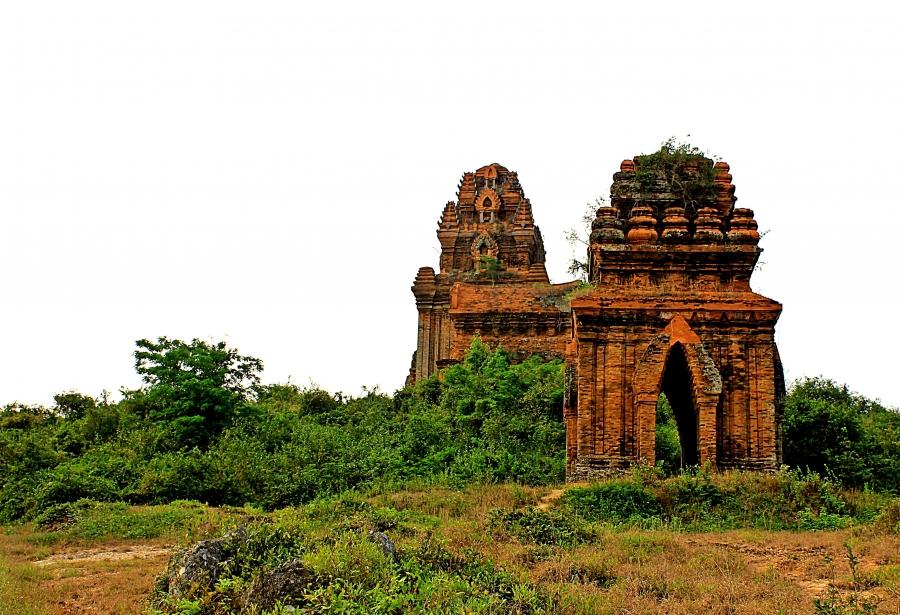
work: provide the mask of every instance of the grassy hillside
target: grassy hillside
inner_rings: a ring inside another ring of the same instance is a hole
[[[71,392],[58,394],[54,408],[9,404],[0,415],[0,612],[82,612],[83,603],[103,604],[102,612],[139,612],[174,548],[205,537],[229,536],[212,544],[230,561],[207,580],[183,587],[166,581],[154,592],[154,609],[164,613],[279,612],[281,600],[310,612],[656,612],[841,613],[894,612],[898,607],[898,493],[900,489],[900,414],[823,378],[796,382],[785,402],[785,460],[797,469],[770,474],[713,473],[703,467],[681,471],[677,428],[663,397],[657,409],[659,464],[618,478],[564,490],[563,368],[559,361],[510,364],[506,354],[475,341],[464,362],[391,396],[371,390],[358,397],[289,385],[259,385],[260,362],[219,344],[161,339],[137,342],[136,367],[145,384],[116,403]],[[381,532],[396,546],[396,555],[385,552],[369,532]]]
[[[870,613],[894,613],[900,606],[900,501],[884,495],[844,490],[814,475],[697,474],[663,478],[645,473],[568,489],[502,484],[458,488],[410,484],[404,489],[346,493],[267,513],[249,508],[215,509],[189,502],[150,507],[81,503],[53,519],[8,528],[0,540],[0,612],[50,613],[64,603],[69,612],[81,612],[85,599],[109,612],[202,613],[287,613],[286,605],[310,613],[393,613],[416,612],[477,613]],[[200,538],[217,538],[225,561],[212,578],[201,575],[185,584],[172,579],[187,561],[182,550],[168,547],[174,542],[187,547]],[[381,531],[395,546],[394,557],[372,534]],[[166,571],[152,588],[151,578]]]

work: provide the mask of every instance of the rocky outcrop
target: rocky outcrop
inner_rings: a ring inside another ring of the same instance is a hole
[[[219,538],[201,541],[186,548],[173,556],[166,570],[157,582],[157,590],[173,598],[191,595],[199,589],[210,590],[215,586],[221,575],[225,564],[241,541],[246,540],[247,534],[245,529],[240,528]]]

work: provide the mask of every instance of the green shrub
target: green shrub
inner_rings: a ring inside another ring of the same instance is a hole
[[[355,514],[364,509],[356,498],[319,499],[307,507],[278,513],[275,522],[254,523],[243,529],[227,533],[222,544],[227,561],[214,588],[188,588],[186,595],[170,596],[165,593],[166,582],[160,582],[154,601],[159,613],[181,613],[186,600],[198,612],[254,612],[258,605],[252,599],[262,596],[269,604],[286,595],[285,603],[302,612],[402,613],[417,612],[553,613],[558,611],[557,600],[545,592],[505,571],[473,552],[454,553],[428,533],[406,549],[399,550],[397,559],[386,553],[362,531],[348,531],[340,522],[336,528],[329,524],[341,518],[338,510]],[[287,612],[275,607],[274,612]]]
[[[656,418],[655,445],[657,465],[661,467],[665,474],[670,475],[677,473],[681,466],[681,448],[679,435],[674,413],[665,395],[660,395],[656,408]]]
[[[67,502],[50,506],[37,514],[34,519],[36,526],[44,530],[55,531],[68,528],[76,523],[83,518],[85,513],[97,506],[97,502],[89,499],[82,499],[75,502]]]
[[[876,529],[896,534],[900,534],[900,499],[893,499],[874,520],[873,524]]]
[[[784,450],[785,462],[795,467],[808,468],[821,474],[834,477],[848,487],[862,488],[866,486],[900,494],[900,412],[886,408],[880,404],[850,391],[846,385],[842,386],[824,378],[803,379],[794,384],[785,400],[784,421]]]
[[[658,498],[640,485],[627,482],[609,482],[589,487],[570,489],[563,497],[564,503],[586,519],[622,523],[645,519],[663,519],[664,511]]]
[[[76,461],[58,466],[47,474],[35,493],[33,509],[30,514],[37,514],[53,505],[85,499],[90,499],[100,501],[112,501],[117,499],[117,486],[113,481],[96,473],[93,468],[88,467],[80,461]]]
[[[91,541],[115,538],[131,540],[165,537],[180,538],[196,529],[202,521],[211,522],[205,506],[196,502],[174,502],[168,505],[151,507],[131,506],[122,502],[97,502],[90,500],[80,500],[73,503],[59,504],[44,510],[35,520],[38,527],[46,533],[36,533],[33,538],[37,543],[48,544],[69,540]]]
[[[141,477],[134,494],[135,501],[146,503],[155,504],[178,500],[198,500],[216,503],[220,500],[215,488],[211,483],[212,476],[208,457],[198,450],[194,450],[165,453],[153,457],[147,465]]]
[[[531,507],[524,510],[507,511],[500,509],[489,511],[488,526],[493,533],[502,532],[524,541],[541,545],[572,546],[589,541],[593,535],[588,526],[576,517],[561,510],[552,510],[544,511]]]

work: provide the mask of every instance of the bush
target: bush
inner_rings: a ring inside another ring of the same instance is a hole
[[[680,439],[674,413],[665,395],[660,395],[656,409],[656,454],[657,464],[667,476],[677,473],[681,467],[681,450]]]
[[[785,402],[784,421],[784,462],[796,467],[807,468],[823,475],[833,476],[846,486],[860,488],[865,486],[900,494],[900,413],[850,391],[846,385],[842,386],[830,380],[815,378],[799,381],[792,387]]]
[[[36,526],[44,530],[56,531],[70,527],[83,517],[84,513],[97,506],[97,502],[89,499],[82,499],[75,502],[70,502],[53,505],[45,509],[36,515],[34,519]]]
[[[198,449],[188,451],[165,453],[151,459],[141,477],[133,497],[138,502],[156,504],[179,500],[196,500],[219,503],[221,499],[220,494],[213,484],[214,476],[211,471],[209,459]]]
[[[34,538],[37,543],[49,544],[62,540],[78,540],[89,541],[112,538],[122,540],[151,539],[165,536],[180,537],[196,528],[204,518],[208,521],[206,507],[196,502],[174,502],[168,505],[153,507],[133,507],[121,502],[105,503],[88,500],[80,500],[76,502],[52,506],[35,518],[38,527],[48,532],[44,534],[37,534]]]
[[[454,553],[429,533],[395,555],[362,531],[346,530],[344,524],[332,525],[343,513],[357,514],[361,501],[340,498],[317,501],[274,522],[256,523],[214,541],[225,563],[217,570],[215,584],[171,583],[180,566],[179,555],[170,564],[170,569],[158,583],[153,605],[163,613],[180,613],[188,602],[196,612],[280,612],[278,602],[303,612],[343,612],[366,613],[437,612],[558,613],[558,601],[541,590],[500,569],[474,552]],[[384,516],[395,516],[400,513],[384,511]]]
[[[116,484],[111,480],[96,473],[94,469],[79,461],[75,461],[58,466],[46,475],[34,494],[34,503],[29,513],[30,517],[36,515],[54,505],[86,499],[101,501],[113,501],[119,498]]]
[[[610,482],[590,487],[569,489],[563,497],[564,503],[586,519],[619,523],[648,519],[663,519],[664,512],[659,499],[640,485],[627,482]]]
[[[590,540],[592,533],[584,522],[565,511],[557,510],[544,511],[531,507],[525,510],[506,511],[501,509],[494,509],[489,512],[488,527],[494,533],[502,532],[524,541],[542,545],[549,545],[571,547]]]
[[[900,534],[900,499],[894,499],[874,520],[873,526],[878,530],[896,534]]]

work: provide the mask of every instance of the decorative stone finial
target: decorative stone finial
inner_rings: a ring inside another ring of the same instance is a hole
[[[714,184],[716,188],[716,207],[723,216],[727,216],[733,207],[736,200],[734,195],[735,191],[735,187],[732,182],[733,177],[730,173],[730,166],[723,161],[719,161],[714,166]]]
[[[433,285],[436,279],[435,270],[431,267],[421,267],[418,271],[414,283],[416,286],[429,285]]]
[[[690,238],[688,227],[689,220],[685,216],[685,208],[681,206],[672,206],[666,208],[663,220],[663,231],[661,237],[661,241],[668,243],[688,243]]]
[[[751,209],[745,208],[735,208],[733,212],[727,237],[730,243],[739,244],[757,244],[760,238],[758,230],[758,225],[754,218],[754,213]]]
[[[452,201],[448,201],[442,214],[441,220],[439,222],[439,228],[447,229],[458,224],[458,220],[456,212],[455,203]]]
[[[695,228],[694,239],[696,243],[704,243],[709,244],[722,242],[724,238],[722,231],[722,222],[720,214],[716,208],[709,207],[705,207],[698,210],[695,220]]]
[[[620,167],[620,172],[635,172],[635,164],[633,160],[629,159],[622,160]]]
[[[515,225],[521,228],[532,227],[534,226],[534,220],[530,200],[526,198],[520,203],[516,212],[514,221]]]
[[[657,222],[652,208],[643,204],[632,207],[631,216],[628,221],[629,230],[627,236],[628,242],[632,244],[647,244],[656,242],[658,238],[658,234],[655,228]]]
[[[601,207],[597,209],[595,220],[592,223],[592,230],[590,238],[591,243],[613,244],[620,243],[624,243],[625,237],[623,229],[624,223],[619,217],[619,211],[612,207]]]
[[[476,189],[474,178],[474,173],[466,172],[464,174],[458,189],[458,200],[460,205],[470,205],[474,204]]]

